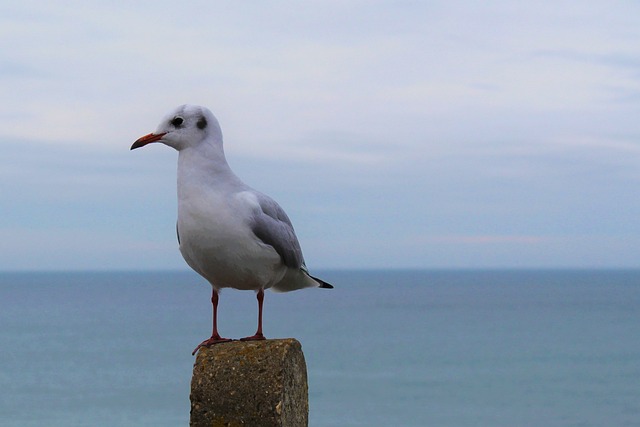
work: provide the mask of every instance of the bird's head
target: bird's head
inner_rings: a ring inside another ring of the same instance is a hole
[[[217,120],[210,110],[204,107],[192,105],[182,105],[169,112],[162,120],[155,131],[136,140],[131,147],[131,150],[141,147],[153,142],[160,142],[179,151],[185,148],[197,145],[205,141],[211,141],[222,144],[222,137],[220,127]]]

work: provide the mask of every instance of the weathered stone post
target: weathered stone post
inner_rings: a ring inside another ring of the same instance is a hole
[[[237,341],[201,348],[196,357],[191,385],[191,427],[217,426],[232,427],[246,426],[255,427],[308,427],[308,390],[306,365],[300,342],[292,338],[257,341]]]

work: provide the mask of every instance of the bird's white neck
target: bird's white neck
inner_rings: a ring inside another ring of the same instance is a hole
[[[179,151],[177,176],[178,180],[178,195],[179,199],[187,197],[191,194],[196,194],[204,188],[208,188],[213,189],[228,185],[234,185],[241,182],[232,171],[227,162],[221,144],[210,144],[205,142],[192,147],[185,148]]]

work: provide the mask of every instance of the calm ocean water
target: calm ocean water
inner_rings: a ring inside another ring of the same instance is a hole
[[[378,426],[640,426],[640,271],[407,271],[335,272],[318,273],[337,287],[331,291],[315,289],[283,294],[265,294],[265,334],[269,337],[296,337],[303,345],[308,366],[310,393],[310,423],[311,427]],[[210,334],[210,287],[191,272],[152,272],[142,273],[0,273],[0,426],[187,426],[189,417],[189,385],[193,361],[191,349]],[[220,330],[225,335],[238,338],[255,332],[256,305],[254,293],[224,290],[220,304]]]

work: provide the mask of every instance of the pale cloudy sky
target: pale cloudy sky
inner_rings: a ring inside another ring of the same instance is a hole
[[[209,106],[222,124],[229,163],[246,182],[277,199],[292,217],[310,268],[469,267],[640,267],[640,4],[633,1],[460,1],[377,1],[171,2],[159,1],[121,2],[92,0],[79,2],[0,1],[0,184],[0,269],[124,269],[185,268],[175,240],[175,172],[177,153],[161,144],[130,152],[131,142],[154,129],[167,111],[184,102]]]

